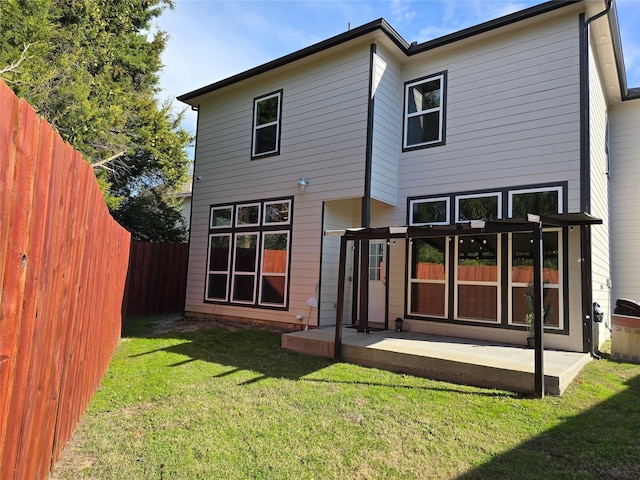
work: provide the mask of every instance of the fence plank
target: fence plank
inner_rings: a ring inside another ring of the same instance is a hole
[[[44,479],[63,448],[105,372],[119,337],[123,310],[123,297],[129,262],[130,235],[111,218],[90,166],[43,121],[26,102],[18,100],[6,85],[0,82],[0,385],[0,479]]]
[[[184,311],[188,249],[188,244],[168,243],[157,243],[132,241],[131,246],[129,271],[127,279],[126,296],[127,302],[126,306],[127,318],[174,313],[180,313]]]

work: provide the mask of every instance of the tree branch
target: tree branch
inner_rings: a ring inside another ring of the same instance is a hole
[[[110,171],[114,170],[106,165],[116,160],[122,156],[127,152],[123,151],[122,151],[118,153],[110,157],[91,164],[91,166],[95,169],[102,168]]]
[[[11,71],[18,70],[21,63],[27,59],[32,58],[26,56],[28,49],[34,44],[30,43],[25,44],[24,48],[20,56],[20,58],[8,66],[4,68],[0,69],[0,75]]]

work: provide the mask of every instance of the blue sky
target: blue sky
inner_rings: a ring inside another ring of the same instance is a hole
[[[288,54],[346,31],[350,25],[354,28],[383,16],[405,40],[422,42],[538,4],[544,0],[367,0],[273,1],[175,0],[175,10],[166,10],[157,23],[157,27],[167,32],[170,38],[163,56],[164,69],[161,74],[162,99],[171,98],[217,81]],[[629,87],[640,87],[640,0],[616,0]],[[195,113],[188,112],[183,125],[190,133],[195,133]],[[183,105],[176,101],[176,108]]]

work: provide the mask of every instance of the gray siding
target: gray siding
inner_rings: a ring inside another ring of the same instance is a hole
[[[371,196],[375,199],[396,206],[398,202],[399,188],[399,172],[401,145],[403,87],[400,76],[400,65],[379,46],[375,58],[373,74],[374,121],[373,130]]]
[[[254,79],[216,92],[202,99],[199,112],[198,140],[194,176],[202,179],[195,182],[186,311],[278,321],[294,321],[297,313],[307,314],[306,300],[313,295],[320,274],[321,222],[322,202],[329,199],[362,196],[365,153],[365,138],[367,111],[367,90],[361,87],[368,84],[369,62],[368,45],[360,45],[343,51],[338,55],[324,57],[299,68],[295,65],[285,68],[277,75]],[[290,305],[289,312],[208,304],[203,303],[206,258],[209,204],[276,198],[294,195],[293,228],[291,258]],[[282,128],[280,155],[250,160],[253,107],[253,98],[283,88]],[[298,192],[297,179],[303,176],[309,178],[311,183],[305,192]]]
[[[625,298],[640,300],[640,255],[638,246],[640,243],[640,100],[632,100],[617,105],[610,110],[612,163],[611,168],[611,203],[612,207],[611,224],[612,238],[611,242],[612,264],[611,273],[613,282],[612,299]]]
[[[576,16],[550,19],[529,29],[504,34],[490,40],[472,42],[457,50],[449,50],[440,55],[436,52],[429,52],[411,59],[403,71],[404,82],[442,71],[448,71],[446,145],[403,153],[400,178],[404,194],[409,196],[455,192],[562,181],[569,181],[569,210],[576,211],[579,207],[580,141],[579,106],[579,30]]]
[[[592,227],[592,291],[593,301],[601,305],[607,315],[611,313],[610,304],[610,263],[609,182],[606,149],[605,151],[606,136],[607,106],[600,75],[595,59],[591,53],[589,61],[590,113],[590,154],[591,214],[603,220],[603,224]],[[598,342],[604,341],[606,332],[602,324]]]

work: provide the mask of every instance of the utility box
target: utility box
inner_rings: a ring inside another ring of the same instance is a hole
[[[611,358],[615,360],[623,361],[640,364],[640,303],[630,300],[618,298],[614,312],[611,318],[612,322],[612,335]]]

